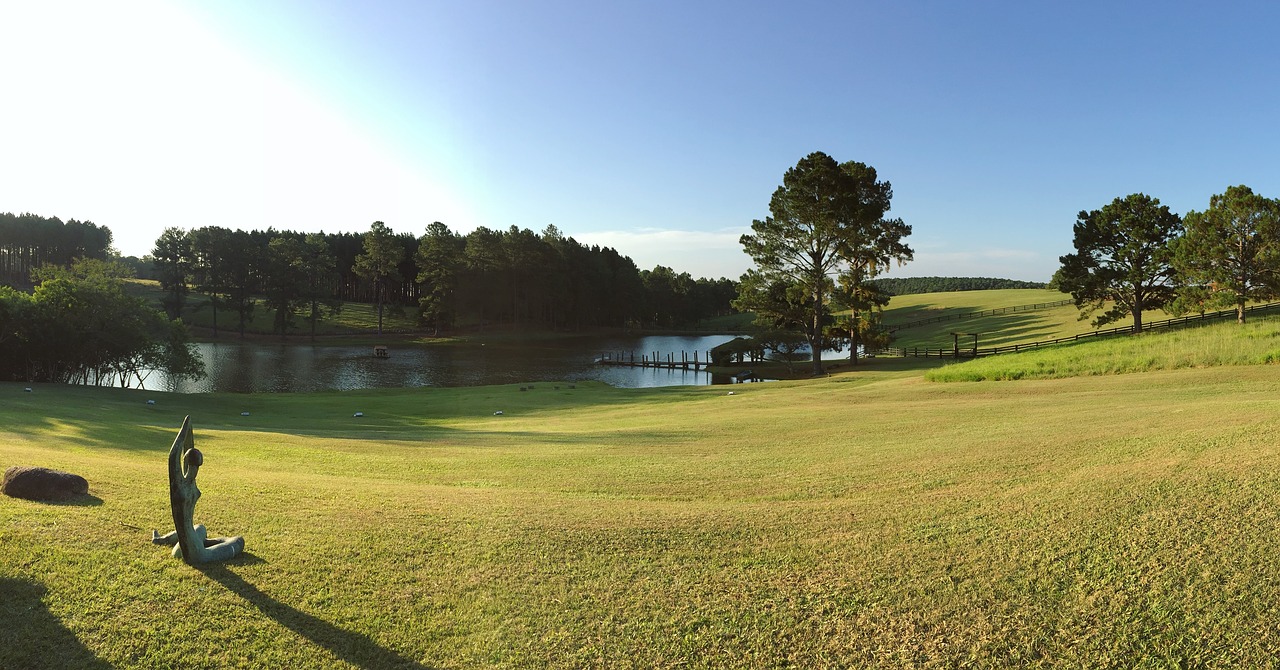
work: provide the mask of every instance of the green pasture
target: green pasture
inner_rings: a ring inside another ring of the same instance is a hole
[[[883,320],[886,325],[900,324],[938,316],[981,311],[999,308],[1060,301],[1071,296],[1052,289],[994,289],[975,291],[958,291],[912,294],[891,297],[888,307],[885,311]]]
[[[0,467],[25,463],[69,470],[89,478],[92,498],[75,505],[0,499],[0,667],[639,667],[1267,667],[1280,651],[1280,444],[1280,367],[1232,355],[1177,369],[1013,381],[932,383],[919,368],[877,358],[853,372],[808,381],[630,390],[546,381],[524,392],[517,386],[291,394],[188,396],[129,390],[0,384]],[[148,542],[150,530],[170,524],[164,456],[185,414],[205,455],[197,517],[214,534],[244,534],[248,553],[225,564],[193,569]],[[1190,330],[1131,339],[1150,350],[1228,347],[1238,339],[1276,345],[1277,321],[1188,341]],[[1000,359],[1031,369],[1037,359],[1021,354]]]
[[[1003,346],[1068,337],[1095,330],[1090,324],[1094,315],[1081,321],[1077,307],[1071,304],[1044,309],[1013,312],[974,318],[952,319],[900,330],[895,333],[891,347],[951,350],[955,342],[952,333],[964,333],[960,340],[961,348],[973,347],[972,333],[978,333],[978,348]],[[884,313],[883,322],[890,327],[938,316],[978,312],[1000,308],[1056,302],[1069,298],[1069,294],[1047,289],[1004,289],[998,290],[928,293],[893,297]],[[1163,311],[1144,312],[1144,321],[1153,321],[1169,318]],[[1127,318],[1105,326],[1107,328],[1132,326],[1132,318]]]

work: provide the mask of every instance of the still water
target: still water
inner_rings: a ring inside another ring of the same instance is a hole
[[[708,336],[662,336],[602,338],[575,338],[567,341],[537,342],[526,346],[466,344],[423,348],[390,346],[389,358],[375,358],[369,346],[334,346],[231,341],[196,344],[206,366],[207,377],[197,381],[170,380],[157,370],[146,379],[146,388],[189,393],[216,392],[289,392],[434,386],[464,386],[549,381],[597,380],[622,388],[709,384],[723,381],[706,372],[603,366],[593,362],[604,352],[633,352],[638,360],[646,352],[674,353],[677,361],[684,350],[691,359],[695,350],[704,362],[709,349],[733,338],[729,335]]]

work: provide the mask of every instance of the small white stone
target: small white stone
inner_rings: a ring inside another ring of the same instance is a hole
[[[24,392],[32,392],[32,388],[30,387],[25,387],[24,390]]]
[[[146,402],[146,404],[151,405],[155,405],[156,403],[156,401],[152,399],[148,399]]]
[[[735,395],[735,392],[733,391],[729,391],[727,395],[731,396]]]
[[[353,416],[356,417],[362,417],[364,416],[363,412],[355,412]]]
[[[499,410],[494,412],[494,416],[499,416],[503,415],[503,411],[501,410]]]
[[[243,412],[241,412],[241,416],[249,416],[250,414],[249,412],[245,411]]]

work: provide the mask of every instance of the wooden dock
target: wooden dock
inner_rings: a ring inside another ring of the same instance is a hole
[[[678,355],[673,352],[663,354],[659,352],[653,352],[641,353],[638,357],[634,351],[628,352],[606,352],[596,359],[596,363],[603,365],[633,367],[693,370],[704,370],[710,365],[709,354],[699,358],[700,351],[693,351],[692,356],[687,352],[682,350]]]

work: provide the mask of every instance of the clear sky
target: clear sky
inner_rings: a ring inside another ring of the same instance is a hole
[[[912,224],[916,259],[888,276],[976,275],[1047,281],[1070,246],[1076,213],[1141,190],[1180,212],[1207,207],[1209,197],[1237,183],[1280,198],[1280,4],[1160,2],[725,2],[224,0],[83,2],[0,0],[0,210],[88,220],[110,227],[122,254],[144,255],[166,225],[364,232],[375,219],[416,235],[437,219],[463,234],[479,226],[543,229],[550,223],[583,243],[613,246],[646,269],[661,264],[699,276],[735,278],[751,264],[736,240],[766,208],[786,169],[813,150],[870,164],[894,186],[893,214]]]

